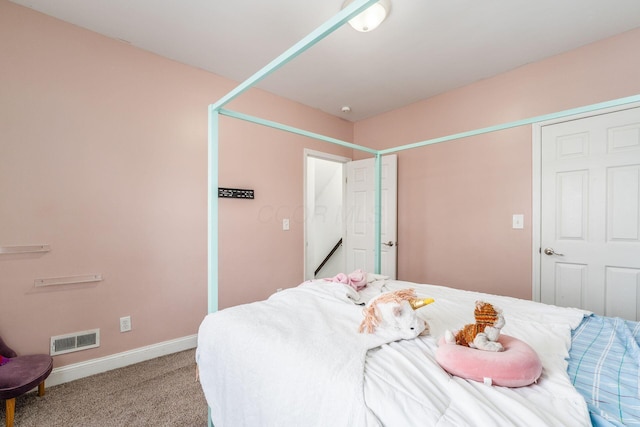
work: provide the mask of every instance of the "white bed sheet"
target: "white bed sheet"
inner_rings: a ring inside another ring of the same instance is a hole
[[[431,324],[431,335],[427,337],[391,343],[369,352],[365,369],[365,401],[384,426],[434,425],[441,426],[591,426],[585,401],[571,384],[567,372],[567,361],[572,329],[578,326],[586,311],[556,307],[518,299],[458,290],[444,287],[391,281],[384,288],[392,290],[415,286],[419,297],[433,297],[436,302],[420,310],[419,314]],[[542,376],[536,384],[519,388],[496,387],[451,376],[441,369],[435,360],[436,343],[446,329],[454,329],[473,321],[473,304],[479,298],[503,309],[506,322],[503,332],[526,342],[536,350],[543,364]]]
[[[234,307],[208,315],[199,329],[197,358],[202,386],[216,426],[390,426],[486,426],[543,425],[590,426],[586,404],[570,382],[566,371],[571,329],[577,327],[584,315],[584,311],[562,308],[521,300],[414,283],[381,280],[369,284],[359,295],[345,285],[323,281],[313,281],[275,294],[266,301]],[[473,320],[473,307],[476,299],[483,299],[503,309],[506,321],[503,332],[528,342],[538,353],[543,363],[543,373],[537,384],[517,389],[490,386],[450,376],[435,362],[436,343],[446,329],[456,329]],[[436,302],[417,311],[431,325],[431,335],[412,340],[385,343],[374,336],[356,333],[362,317],[362,307],[354,304],[354,298],[364,302],[384,291],[414,287],[419,297],[433,297]]]

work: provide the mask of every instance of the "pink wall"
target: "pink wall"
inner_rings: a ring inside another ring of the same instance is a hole
[[[57,367],[194,334],[206,312],[207,172],[207,106],[234,87],[234,82],[151,54],[54,19],[6,1],[0,0],[0,174],[0,246],[50,244],[51,252],[44,254],[0,255],[0,334],[20,352],[47,352],[51,335],[101,328],[102,347],[55,357]],[[278,287],[297,286],[303,279],[302,231],[303,149],[307,147],[349,156],[350,151],[234,120],[222,118],[220,185],[255,189],[256,200],[221,200],[220,265],[220,307],[266,298]],[[230,106],[251,114],[269,112],[268,118],[347,140],[352,138],[353,124],[255,89]],[[105,280],[95,284],[34,288],[34,279],[80,275],[100,272]],[[131,315],[133,331],[119,333],[119,317]],[[281,217],[291,217],[291,231],[281,231]]]
[[[532,296],[532,165],[531,126],[431,146],[399,153],[399,219],[398,276],[404,280],[431,283],[526,298]],[[355,127],[355,143],[376,148],[392,147],[627,96],[640,94],[640,29],[526,66],[358,123]],[[511,229],[512,214],[525,214],[525,230]]]
[[[219,306],[223,308],[242,303],[264,299],[280,288],[296,286],[304,280],[304,269],[303,153],[305,148],[351,157],[351,150],[225,117],[221,118],[220,187],[251,188],[255,190],[255,200],[219,199],[220,221],[219,241],[220,253]],[[344,140],[352,140],[352,124],[339,119],[310,120],[311,115],[307,111],[306,118],[300,115],[301,105],[282,102],[275,104],[275,97],[271,96],[259,104],[260,96],[256,93],[251,105],[238,106],[237,110],[272,120],[277,119],[272,113],[276,105],[278,114],[288,119],[278,121]],[[290,231],[282,231],[282,221],[285,217],[290,219]]]
[[[95,328],[102,330],[102,347],[56,357],[56,367],[194,334],[206,311],[206,172],[207,105],[234,87],[234,82],[151,54],[0,0],[0,177],[0,246],[49,243],[53,251],[43,255],[0,255],[0,334],[22,352],[48,352],[49,336]],[[399,154],[399,274],[402,279],[443,284],[523,297],[531,296],[531,130],[527,127]],[[361,122],[355,125],[255,89],[234,102],[230,108],[365,145],[388,147],[623,96],[640,93],[640,60],[635,53],[640,45],[640,31],[635,31]],[[302,177],[304,147],[350,157],[351,151],[223,117],[221,121],[220,186],[255,189],[255,201],[220,199],[220,307],[263,299],[279,287],[296,286],[303,278]],[[105,280],[97,284],[35,289],[33,279],[102,272]],[[118,333],[118,317],[132,315],[133,332]],[[525,213],[525,230],[510,229],[512,213]],[[291,218],[291,231],[281,231],[281,219]]]

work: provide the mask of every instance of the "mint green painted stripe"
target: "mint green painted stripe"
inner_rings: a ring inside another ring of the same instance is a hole
[[[208,312],[211,313],[218,310],[218,202],[218,183],[219,133],[219,115],[218,111],[210,106],[209,111],[208,153]]]
[[[218,199],[218,182],[219,134],[219,115],[218,111],[210,106],[209,108],[208,129],[208,236],[208,295],[207,299],[208,303],[208,313],[212,313],[218,311]],[[208,407],[207,427],[214,427],[211,416],[211,408]]]
[[[636,95],[628,97],[567,110],[562,111],[507,123],[478,129],[423,141],[400,146],[383,150],[379,150],[381,154],[388,154],[429,145],[493,132],[536,123],[551,120],[567,117],[579,114],[587,113],[608,108],[620,106],[636,102],[640,102],[640,95]]]
[[[378,153],[375,158],[375,172],[374,176],[375,182],[375,197],[374,201],[375,205],[374,212],[374,254],[374,270],[375,274],[381,274],[381,247],[382,243],[381,238],[381,226],[382,204],[381,190],[382,182],[382,156]]]
[[[352,18],[379,0],[356,0],[309,34],[250,77],[222,98],[212,105],[214,109],[219,109],[252,87],[260,81],[323,39]]]
[[[366,152],[372,154],[376,154],[377,150],[372,149],[334,138],[311,132],[290,126],[241,113],[235,112],[230,110],[220,109],[219,111],[221,115],[223,115],[265,126],[285,131],[307,137],[354,149]]]

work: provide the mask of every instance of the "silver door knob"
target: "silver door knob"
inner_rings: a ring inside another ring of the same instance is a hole
[[[544,251],[545,254],[550,256],[553,255],[564,256],[564,254],[559,253],[555,252],[553,248],[545,248]]]
[[[395,244],[391,241],[385,243],[383,242],[382,244],[389,247],[393,247],[394,245]]]

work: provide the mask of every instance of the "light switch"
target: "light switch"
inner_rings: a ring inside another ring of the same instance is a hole
[[[288,218],[284,218],[282,222],[282,229],[286,231],[290,229],[290,222]]]
[[[524,227],[524,215],[522,214],[514,214],[512,220],[512,228],[515,229],[523,229]]]

